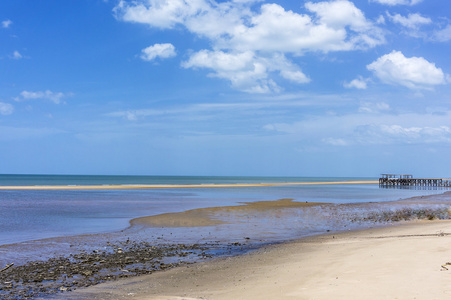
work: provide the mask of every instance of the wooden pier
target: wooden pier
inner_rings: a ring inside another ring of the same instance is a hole
[[[406,188],[413,187],[411,188],[419,187],[432,188],[451,187],[451,179],[429,178],[413,178],[413,176],[409,174],[381,174],[381,176],[379,179],[379,187],[391,187]]]

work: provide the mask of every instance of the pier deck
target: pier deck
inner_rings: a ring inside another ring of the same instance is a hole
[[[379,186],[382,187],[451,187],[451,179],[433,178],[413,178],[413,176],[409,174],[381,174],[381,176],[379,179]]]

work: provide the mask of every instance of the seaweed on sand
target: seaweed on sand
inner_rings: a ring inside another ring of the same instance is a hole
[[[451,219],[451,208],[402,208],[402,209],[371,212],[364,216],[353,217],[352,220],[354,222],[370,222],[381,223],[394,222],[416,220],[422,220]]]

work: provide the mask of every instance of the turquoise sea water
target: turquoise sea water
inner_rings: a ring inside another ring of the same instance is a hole
[[[398,200],[415,196],[443,193],[439,190],[415,190],[381,189],[375,184],[357,185],[330,185],[214,188],[193,188],[146,190],[0,190],[0,245],[3,245],[40,239],[109,232],[126,229],[129,225],[129,221],[134,218],[172,212],[178,212],[198,208],[236,205],[245,202],[276,200],[289,197],[296,201],[321,202],[338,204],[353,203],[363,203]],[[112,185],[135,184],[200,184],[282,182],[320,182],[366,180],[374,180],[378,178],[266,177],[205,177],[183,176],[92,176],[70,175],[0,175],[0,185],[6,186],[15,185]],[[276,225],[272,224],[271,232],[276,236],[290,236],[293,229],[288,224],[294,220],[286,219],[287,224],[280,222]],[[322,224],[308,224],[307,220],[305,225],[312,233]],[[264,224],[257,224],[261,231],[269,232]],[[225,228],[217,227],[208,229],[220,232]]]
[[[220,176],[141,176],[101,175],[10,175],[0,174],[0,185],[7,186],[11,185],[14,186],[52,185],[115,185],[138,184],[169,184],[173,185],[186,184],[198,185],[199,184],[222,184],[245,183],[262,183],[285,182],[317,182],[338,181],[373,180],[377,180],[377,178],[346,177],[260,177]]]

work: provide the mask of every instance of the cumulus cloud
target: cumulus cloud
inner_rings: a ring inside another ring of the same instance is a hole
[[[391,6],[400,5],[408,5],[412,6],[417,4],[423,1],[424,0],[369,0],[372,2],[376,2],[382,4]]]
[[[298,67],[290,62],[282,55],[275,55],[271,57],[260,57],[251,51],[232,53],[217,51],[202,50],[192,55],[189,60],[184,62],[182,66],[186,68],[208,68],[215,71],[209,75],[229,80],[234,88],[251,93],[266,93],[278,88],[275,82],[269,78],[268,72],[278,72],[281,77],[299,84],[308,83],[310,80]]]
[[[183,63],[182,66],[186,68],[207,68],[215,71],[209,75],[215,77],[227,79],[230,81],[233,87],[248,92],[261,93],[268,92],[270,88],[267,78],[267,71],[264,62],[258,60],[252,51],[233,53],[228,53],[221,51],[202,50],[192,55],[189,60]]]
[[[182,66],[186,68],[206,68],[211,70],[210,76],[229,80],[233,88],[248,92],[267,92],[279,90],[276,79],[283,79],[300,84],[311,81],[300,68],[290,60],[289,56],[300,56],[307,52],[351,51],[372,48],[385,42],[383,31],[365,17],[362,11],[349,0],[340,0],[317,2],[307,2],[304,6],[304,13],[294,12],[276,4],[262,4],[259,10],[252,10],[258,1],[227,1],[219,3],[205,0],[148,0],[128,1],[122,0],[114,9],[116,18],[123,21],[146,24],[155,28],[170,29],[182,26],[195,35],[209,39],[212,45],[212,49],[205,49],[192,53]],[[154,53],[153,49],[149,49],[150,53]],[[232,63],[228,67],[225,62]]]
[[[14,109],[13,105],[12,105],[8,103],[0,102],[0,115],[9,115],[13,113]]]
[[[10,20],[5,20],[0,24],[2,24],[2,28],[9,28],[13,22]]]
[[[145,0],[129,2],[121,0],[114,10],[116,17],[124,21],[147,24],[159,28],[171,28],[180,23],[184,23],[187,19],[209,9],[209,5],[208,2],[201,0],[149,0]]]
[[[367,85],[368,79],[364,79],[363,77],[359,76],[359,77],[349,82],[345,82],[344,85],[345,88],[351,88],[362,89],[366,89],[367,87]]]
[[[23,91],[20,93],[20,97],[16,98],[17,101],[29,100],[34,99],[46,99],[58,104],[62,103],[62,98],[63,98],[69,95],[65,94],[62,94],[64,93],[58,92],[56,93],[49,90],[44,91],[33,92],[27,91]]]
[[[141,59],[145,60],[146,61],[151,61],[157,58],[157,57],[162,58],[168,58],[176,56],[175,48],[172,44],[168,43],[163,43],[165,44],[155,44],[146,48],[142,50]]]
[[[410,29],[417,29],[422,25],[431,24],[432,20],[429,18],[424,17],[417,13],[413,14],[410,14],[406,17],[399,15],[401,14],[390,15],[387,11],[387,15],[392,22],[399,24]]]
[[[375,76],[379,78],[384,83],[396,85],[401,85],[413,89],[429,89],[436,85],[445,84],[447,77],[441,69],[436,67],[435,64],[428,61],[422,57],[414,57],[408,58],[404,56],[402,52],[398,51],[394,51],[379,58],[371,64],[367,65],[367,69],[373,72]]]
[[[390,105],[384,102],[375,103],[369,102],[362,102],[358,110],[359,112],[364,113],[378,113],[388,111],[390,110]]]
[[[278,4],[265,4],[261,6],[261,12],[250,19],[250,26],[242,26],[230,39],[227,44],[235,49],[243,49],[261,51],[277,51],[288,53],[302,54],[306,52],[319,51],[323,52],[349,50],[368,48],[383,43],[384,39],[380,30],[364,17],[363,13],[351,2],[344,0],[339,1],[321,2],[315,3],[307,2],[304,7],[312,14],[300,14],[292,11],[288,11]]]

